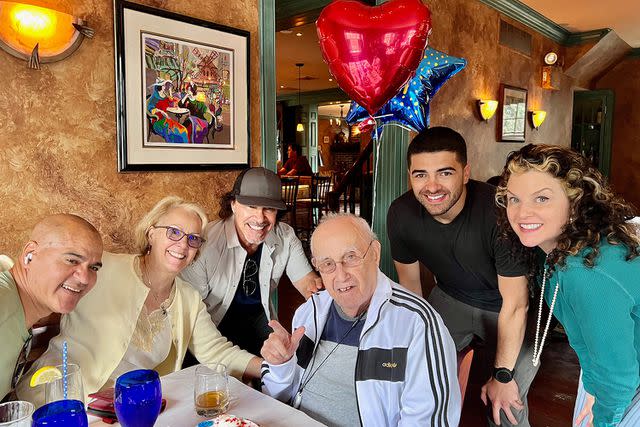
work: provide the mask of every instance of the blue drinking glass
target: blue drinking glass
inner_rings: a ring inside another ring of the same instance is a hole
[[[60,400],[44,405],[35,411],[32,418],[33,422],[32,427],[88,427],[88,420],[83,403],[78,400]]]
[[[117,378],[115,386],[115,398],[114,402],[115,410],[118,420],[123,427],[152,427],[157,419],[160,412],[162,396],[161,385],[158,373],[152,370],[135,370],[126,373]]]

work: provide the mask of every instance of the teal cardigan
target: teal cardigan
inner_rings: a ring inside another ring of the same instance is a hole
[[[582,261],[587,249],[576,255],[567,258],[565,267],[557,266],[545,289],[545,299],[550,305],[556,283],[560,283],[554,313],[565,329],[571,346],[577,354],[583,373],[583,382],[585,390],[596,398],[593,408],[594,426],[613,426],[620,422],[640,383],[640,256],[628,262],[624,260],[628,249],[622,245],[611,245],[603,239],[594,268],[587,268]]]

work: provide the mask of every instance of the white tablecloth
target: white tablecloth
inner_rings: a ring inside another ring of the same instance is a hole
[[[324,426],[302,412],[257,391],[251,388],[231,376],[229,386],[232,400],[228,412],[235,415],[251,420],[263,427],[294,426],[298,427]],[[161,413],[155,425],[157,427],[195,427],[200,422],[207,419],[196,415],[193,396],[194,390],[195,366],[166,376],[161,379],[162,383],[163,397],[168,401],[165,411]],[[109,426],[98,418],[89,415],[89,423],[92,427],[103,426]]]

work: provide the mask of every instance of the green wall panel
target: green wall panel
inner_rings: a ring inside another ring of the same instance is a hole
[[[396,125],[386,125],[380,139],[379,154],[374,149],[374,168],[377,160],[377,171],[378,175],[376,184],[375,201],[373,216],[373,228],[379,238],[382,245],[382,250],[380,266],[381,270],[392,279],[397,281],[397,277],[391,256],[386,226],[387,211],[392,201],[408,190],[408,184],[406,154],[409,141],[409,132]]]

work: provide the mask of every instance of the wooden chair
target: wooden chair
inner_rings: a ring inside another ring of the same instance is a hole
[[[283,199],[287,207],[287,212],[283,218],[283,221],[288,223],[295,229],[297,228],[296,215],[296,207],[299,185],[299,177],[281,177],[282,193]]]
[[[310,237],[313,231],[318,224],[320,218],[327,205],[327,194],[329,190],[331,182],[331,177],[327,176],[320,176],[315,174],[311,177],[309,198],[297,199],[297,227],[296,232],[301,241],[306,252],[310,254]]]
[[[313,229],[317,226],[320,219],[324,211],[326,211],[326,198],[330,188],[331,182],[331,176],[325,176],[313,175],[311,182],[311,210]]]

